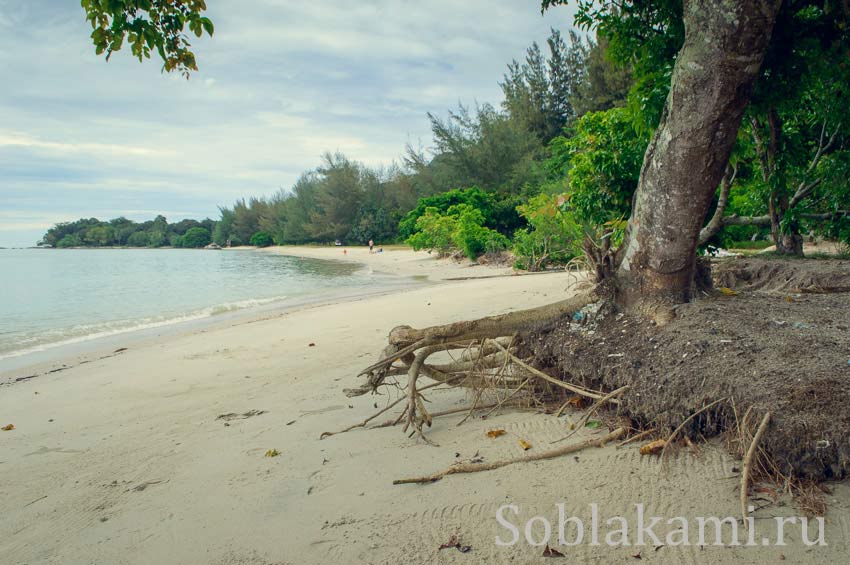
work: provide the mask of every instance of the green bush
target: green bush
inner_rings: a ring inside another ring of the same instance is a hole
[[[515,267],[523,270],[538,271],[555,264],[565,264],[581,252],[582,233],[581,226],[576,222],[572,213],[564,210],[566,200],[564,196],[555,196],[542,194],[530,199],[528,203],[517,208],[518,212],[529,222],[529,228],[514,233],[513,252],[516,257]]]
[[[418,228],[416,223],[431,207],[441,214],[446,215],[451,207],[462,204],[466,204],[481,212],[484,219],[483,226],[507,234],[511,233],[524,225],[515,208],[519,202],[519,197],[510,195],[498,195],[486,192],[477,186],[464,189],[455,189],[428,197],[419,199],[417,206],[403,217],[398,225],[399,237],[404,240],[415,234]]]
[[[550,144],[551,156],[547,163],[547,167],[553,176],[568,177],[569,208],[575,212],[578,220],[598,225],[629,215],[632,197],[637,187],[642,162],[648,140],[637,134],[625,108],[614,108],[604,111],[585,114],[575,123],[573,136],[555,138]]]
[[[458,249],[471,260],[475,260],[482,254],[495,252],[506,249],[509,244],[508,239],[501,234],[484,226],[484,216],[480,211],[467,204],[461,204],[450,207],[444,214],[434,207],[429,207],[416,222],[416,232],[406,240],[415,250],[426,249],[446,255]]]
[[[160,231],[150,231],[149,234],[149,247],[161,247],[167,244],[167,240],[165,234]]]
[[[181,239],[180,246],[188,248],[199,248],[204,247],[210,243],[211,239],[210,233],[207,229],[199,227],[195,227],[188,229]]]
[[[56,247],[63,248],[74,247],[78,247],[83,245],[81,238],[76,234],[68,234],[63,237],[56,243]]]
[[[130,235],[127,240],[127,245],[131,247],[147,247],[149,244],[149,238],[147,233],[142,231],[138,231],[131,234]]]
[[[454,243],[471,261],[484,254],[497,252],[506,249],[510,241],[503,235],[494,230],[484,227],[484,215],[479,211],[466,204],[460,204],[449,209],[449,214],[457,214],[457,225],[452,237]]]
[[[274,241],[272,235],[266,232],[260,231],[253,234],[250,239],[250,245],[257,247],[267,247],[273,245]]]
[[[436,252],[441,255],[449,254],[453,247],[453,240],[452,236],[457,227],[457,217],[444,215],[436,207],[430,207],[425,210],[424,214],[417,219],[414,233],[406,240],[416,251],[424,249]]]

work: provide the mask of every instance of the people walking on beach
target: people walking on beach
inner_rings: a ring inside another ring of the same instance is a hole
[[[371,238],[368,243],[369,245],[369,252],[373,254],[374,242]]]

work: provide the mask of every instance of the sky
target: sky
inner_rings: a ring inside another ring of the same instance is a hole
[[[339,151],[372,167],[400,160],[407,143],[428,148],[432,142],[426,112],[442,114],[459,103],[499,103],[502,98],[498,84],[510,59],[521,59],[532,41],[544,42],[551,27],[567,30],[573,22],[569,8],[556,8],[541,17],[539,0],[343,0],[310,2],[283,0],[208,0],[208,15],[216,25],[215,37],[192,41],[200,70],[188,80],[161,72],[161,62],[156,58],[141,64],[122,50],[107,63],[95,54],[89,38],[91,30],[78,0],[0,0],[0,247],[32,246],[52,224],[82,217],[148,219],[163,213],[171,222],[187,218],[218,217],[218,208],[243,197],[267,196],[290,188],[302,172],[317,166],[324,151]]]

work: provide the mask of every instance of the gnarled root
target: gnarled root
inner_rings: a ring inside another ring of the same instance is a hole
[[[430,443],[423,433],[423,426],[431,426],[432,418],[425,406],[424,387],[418,387],[418,378],[424,376],[438,383],[471,388],[477,391],[474,407],[484,390],[505,391],[504,399],[494,404],[500,406],[524,389],[539,391],[552,385],[593,399],[617,403],[616,397],[605,398],[605,393],[590,390],[559,380],[531,366],[528,361],[517,357],[523,335],[550,327],[563,318],[572,316],[584,307],[600,298],[596,289],[556,303],[532,309],[422,329],[400,326],[390,331],[388,343],[377,362],[364,369],[358,376],[366,376],[366,382],[358,388],[344,391],[349,396],[359,396],[370,392],[375,393],[382,387],[393,387],[405,389],[405,409],[399,419],[404,421],[404,429]],[[447,353],[451,358],[448,362],[427,363],[430,356]],[[407,375],[406,384],[402,387],[395,378]]]

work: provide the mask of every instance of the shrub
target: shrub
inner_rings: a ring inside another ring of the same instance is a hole
[[[211,240],[210,232],[206,229],[201,227],[192,227],[185,232],[180,241],[180,246],[188,248],[200,248],[209,244]]]
[[[446,255],[455,250],[459,250],[470,259],[474,260],[484,253],[490,253],[506,249],[509,244],[508,239],[501,234],[484,226],[484,216],[480,211],[467,204],[460,204],[450,207],[444,214],[434,207],[429,207],[416,223],[417,232],[408,238],[407,242],[416,250],[425,249],[436,251],[441,255]]]
[[[494,230],[484,227],[484,215],[479,211],[466,204],[462,204],[450,208],[449,213],[457,214],[457,224],[452,237],[453,243],[471,260],[477,259],[481,254],[497,252],[506,249],[509,244],[508,238]]]
[[[143,231],[138,231],[131,234],[130,235],[127,240],[127,245],[133,247],[147,247],[149,244],[149,238],[147,233]]]
[[[514,233],[513,251],[516,258],[515,268],[533,271],[541,270],[552,264],[564,264],[581,253],[582,231],[572,213],[564,210],[566,200],[564,196],[556,196],[541,194],[529,200],[528,204],[517,207],[518,212],[529,222],[529,228]]]
[[[425,214],[427,210],[432,208],[442,215],[446,215],[451,207],[462,204],[466,204],[479,211],[484,219],[483,226],[508,234],[524,224],[516,211],[519,197],[510,195],[498,195],[486,192],[477,187],[463,189],[456,189],[420,199],[416,207],[405,215],[398,224],[398,232],[401,239],[406,239],[415,234],[418,229],[417,222]]]
[[[416,232],[407,239],[407,243],[411,245],[415,250],[427,249],[429,251],[437,251],[439,255],[445,255],[452,251],[453,245],[453,240],[452,236],[457,226],[457,217],[444,215],[436,207],[428,207],[423,215],[416,220],[415,228]]]
[[[267,232],[261,231],[254,233],[250,239],[250,245],[258,247],[267,247],[273,245],[274,243],[273,237]]]
[[[637,187],[642,162],[648,140],[636,133],[626,108],[613,108],[607,111],[587,113],[575,123],[573,137],[557,137],[549,144],[552,155],[546,165],[552,175],[568,179],[570,209],[574,211],[580,221],[600,225],[611,220],[629,215],[632,196]]]
[[[56,247],[62,248],[73,247],[78,247],[83,245],[81,238],[76,234],[68,234],[63,237],[57,242]]]

